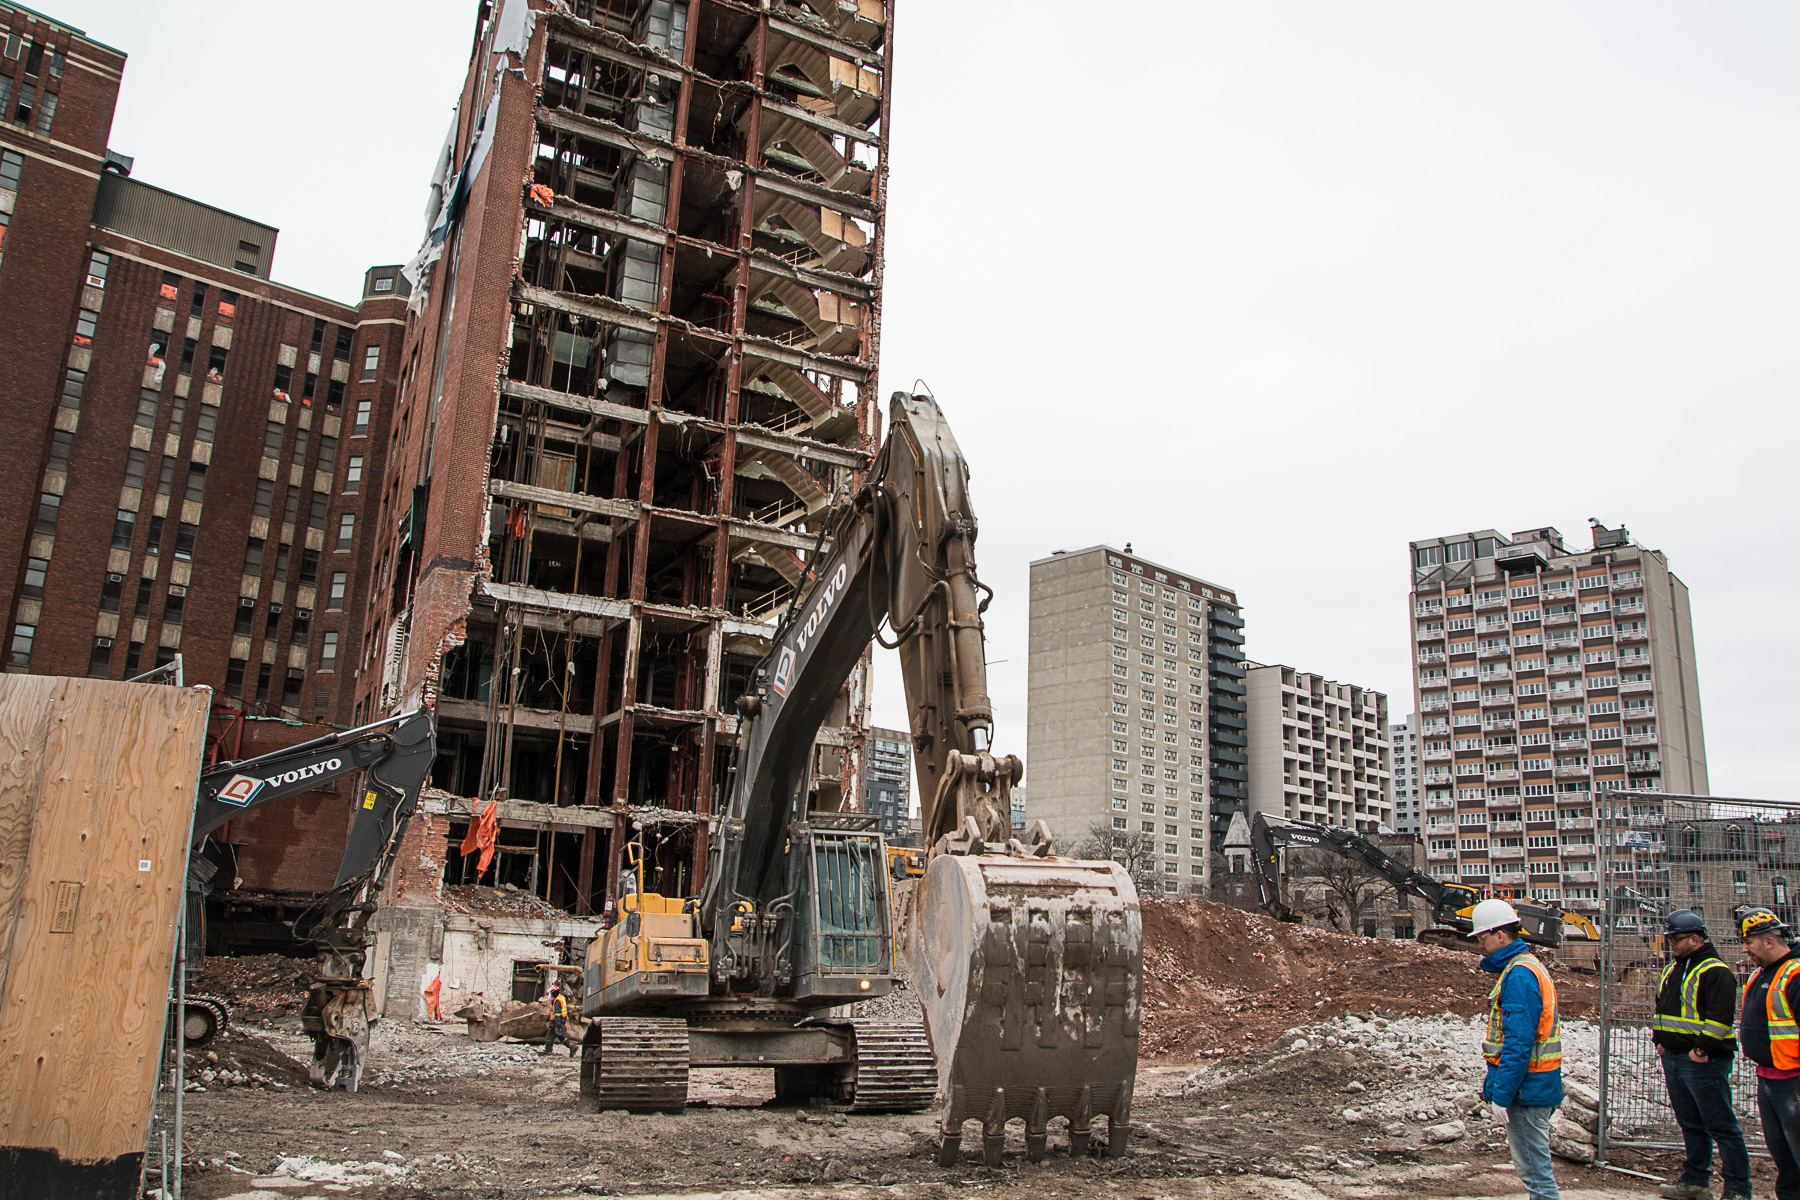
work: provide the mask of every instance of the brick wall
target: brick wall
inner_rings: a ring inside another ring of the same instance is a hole
[[[37,509],[38,487],[71,329],[78,307],[91,212],[125,56],[17,8],[0,14],[0,27],[30,41],[63,48],[67,56],[61,77],[52,76],[47,58],[36,77],[25,75],[26,56],[0,63],[0,74],[12,78],[15,101],[23,87],[43,88],[59,95],[59,106],[49,135],[8,122],[0,123],[0,147],[24,159],[17,193],[0,248],[0,334],[5,340],[5,353],[0,355],[0,411],[13,463],[13,485],[0,490],[0,547],[24,547]],[[0,641],[11,641],[11,615],[24,567],[23,556],[0,562],[0,611],[10,616]]]

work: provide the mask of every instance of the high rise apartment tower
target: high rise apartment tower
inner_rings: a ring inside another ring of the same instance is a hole
[[[816,547],[826,508],[859,484],[879,435],[875,388],[886,167],[888,12],[878,0],[750,6],[706,0],[507,0],[481,7],[469,69],[439,165],[404,352],[391,468],[383,485],[368,636],[356,651],[364,716],[432,702],[439,716],[441,760],[408,853],[440,865],[473,800],[498,799],[501,835],[536,894],[577,915],[597,912],[617,877],[626,841],[645,845],[649,886],[688,896],[702,885],[710,814],[725,777],[740,697]],[[819,739],[811,778],[816,808],[860,803],[867,669],[857,672]],[[429,871],[394,897],[399,906],[431,904]]]
[[[1554,528],[1531,529],[1507,537],[1491,529],[1412,542],[1412,621],[1427,855],[1432,873],[1582,907],[1598,906],[1593,817],[1621,805],[1621,792],[1649,791],[1706,794],[1708,784],[1687,587],[1670,571],[1664,554],[1632,543],[1626,530],[1594,526],[1592,548],[1573,552]]]
[[[1027,754],[1028,818],[1046,820],[1060,845],[1073,850],[1096,825],[1153,837],[1165,891],[1199,891],[1210,881],[1210,848],[1221,844],[1226,822],[1249,799],[1242,619],[1233,591],[1110,547],[1096,546],[1031,563]]]
[[[1248,664],[1250,810],[1272,816],[1375,833],[1393,831],[1386,695],[1281,665]]]
[[[1411,715],[1404,721],[1390,725],[1391,763],[1390,794],[1396,832],[1414,834],[1422,833],[1422,793],[1419,783],[1419,769],[1416,715]]]

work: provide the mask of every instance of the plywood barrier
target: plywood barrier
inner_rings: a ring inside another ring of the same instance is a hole
[[[0,675],[0,1200],[135,1196],[146,1139],[164,1027],[189,838],[210,702],[209,691],[96,680]]]

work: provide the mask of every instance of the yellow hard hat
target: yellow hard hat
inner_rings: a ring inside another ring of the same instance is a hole
[[[1768,909],[1759,907],[1745,910],[1739,914],[1740,936],[1745,939],[1758,935],[1771,934],[1786,936],[1790,931],[1777,915]]]

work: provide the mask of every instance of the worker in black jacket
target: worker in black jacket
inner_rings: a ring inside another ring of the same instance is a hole
[[[1661,976],[1652,1026],[1670,1101],[1684,1137],[1685,1156],[1679,1180],[1661,1185],[1659,1193],[1674,1200],[1711,1200],[1710,1180],[1713,1149],[1717,1144],[1725,1198],[1750,1197],[1749,1161],[1745,1142],[1732,1105],[1731,1074],[1736,1047],[1732,1032],[1738,1002],[1735,976],[1708,939],[1702,917],[1684,908],[1668,915],[1664,936],[1670,959]]]

